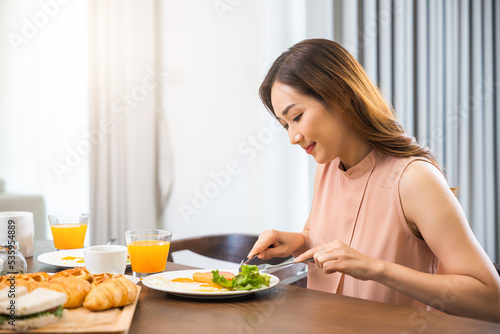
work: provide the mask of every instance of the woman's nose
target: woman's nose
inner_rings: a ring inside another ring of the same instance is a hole
[[[300,132],[289,129],[289,133],[288,131],[290,143],[293,145],[297,144],[301,141],[303,137],[300,133]]]

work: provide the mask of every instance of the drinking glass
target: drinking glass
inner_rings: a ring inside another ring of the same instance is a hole
[[[169,251],[172,232],[159,229],[143,229],[141,230],[135,230],[127,231],[125,234],[132,270],[135,277],[142,278],[154,273],[156,273],[164,271]]]
[[[67,213],[63,214],[54,214],[48,215],[48,217],[54,241],[55,248],[59,250],[64,249],[72,249],[83,248],[87,228],[89,220],[89,215],[85,213]]]

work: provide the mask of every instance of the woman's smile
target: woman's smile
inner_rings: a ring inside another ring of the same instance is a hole
[[[312,152],[314,149],[316,145],[316,143],[314,143],[306,147],[304,147],[304,151],[305,150],[307,154],[312,154]]]

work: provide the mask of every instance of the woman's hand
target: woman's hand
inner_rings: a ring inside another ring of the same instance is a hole
[[[315,247],[298,256],[294,261],[299,262],[307,259],[313,257],[316,264],[327,274],[338,272],[340,272],[361,280],[372,280],[382,269],[383,263],[379,260],[371,258],[355,250],[346,244],[338,240],[337,240]]]
[[[275,257],[284,257],[288,256],[305,244],[305,237],[302,233],[284,232],[272,229],[262,232],[261,234],[248,255],[249,258],[258,253],[258,258],[263,259],[269,259]]]

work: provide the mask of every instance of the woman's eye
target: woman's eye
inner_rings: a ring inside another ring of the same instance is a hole
[[[301,116],[304,114],[300,114],[293,119],[294,122],[298,122],[301,118]]]
[[[284,125],[281,120],[278,120],[279,124],[286,130],[288,130],[288,124],[285,123]]]

